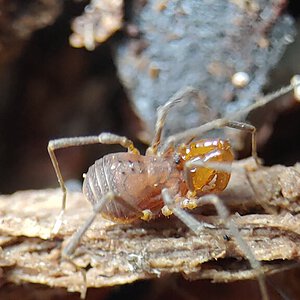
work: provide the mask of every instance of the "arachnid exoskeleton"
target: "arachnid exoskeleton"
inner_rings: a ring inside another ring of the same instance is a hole
[[[185,168],[185,161],[195,160],[199,159],[204,162],[217,161],[230,162],[234,159],[229,142],[221,139],[209,139],[182,145],[174,151],[168,151],[162,155],[152,154],[141,155],[136,153],[115,153],[107,155],[97,161],[89,169],[85,177],[83,188],[83,192],[87,199],[94,205],[98,202],[100,198],[109,192],[113,192],[114,196],[114,200],[105,203],[101,213],[104,217],[114,221],[123,223],[132,221],[139,218],[147,220],[162,215],[170,216],[170,213],[164,205],[161,192],[163,188],[167,188],[172,197],[183,201],[189,192],[189,198],[192,196],[196,197],[208,193],[221,191],[226,187],[230,177],[229,173],[222,171],[201,167]],[[111,135],[105,134],[106,138]],[[183,207],[183,203],[179,204]]]
[[[195,198],[208,193],[216,193],[226,189],[230,176],[230,172],[206,167],[210,162],[222,162],[231,163],[234,158],[229,141],[220,139],[204,139],[183,143],[176,147],[170,142],[161,147],[161,136],[167,114],[171,107],[178,103],[188,95],[195,93],[194,89],[186,88],[179,92],[159,110],[155,136],[145,155],[141,155],[129,139],[109,133],[103,133],[98,136],[80,137],[53,140],[49,142],[48,149],[51,158],[64,194],[63,201],[63,211],[65,207],[66,191],[64,183],[54,152],[58,148],[97,143],[110,144],[119,144],[128,149],[127,153],[123,152],[109,154],[98,160],[89,169],[85,177],[83,185],[83,192],[87,199],[95,206],[108,193],[112,195],[113,199],[105,202],[99,211],[103,216],[116,222],[127,223],[140,218],[146,220],[162,215],[169,216],[172,211],[163,204],[162,189],[166,188],[180,206],[185,208],[186,198]],[[228,126],[236,128],[250,130],[255,136],[255,128],[248,124],[220,119],[212,122],[213,127]],[[194,167],[191,163],[201,162],[203,166]],[[256,151],[254,147],[253,154],[256,158]]]
[[[228,211],[215,194],[225,189],[230,178],[230,164],[233,159],[233,155],[230,144],[227,140],[219,139],[209,139],[193,140],[209,130],[226,126],[250,132],[252,136],[252,156],[258,161],[256,153],[255,126],[233,120],[223,119],[217,119],[201,126],[167,138],[165,142],[162,142],[162,134],[167,114],[174,105],[185,100],[187,96],[195,94],[195,90],[191,88],[185,88],[174,95],[163,107],[159,108],[154,137],[145,155],[141,155],[128,138],[109,133],[103,133],[98,136],[79,137],[54,140],[49,142],[48,150],[61,187],[63,191],[62,210],[53,229],[53,234],[57,233],[61,225],[62,218],[66,203],[66,189],[54,151],[60,148],[98,143],[109,144],[119,144],[128,149],[127,153],[115,153],[107,155],[97,161],[89,169],[85,177],[83,188],[83,193],[93,206],[93,212],[90,217],[73,237],[62,253],[62,257],[70,257],[76,248],[82,236],[89,227],[98,213],[111,220],[122,223],[128,223],[138,219],[148,220],[161,215],[168,216],[173,213],[177,216],[192,230],[196,233],[199,228],[214,226],[209,224],[201,223],[193,218],[184,208],[193,209],[203,199],[215,205],[219,215],[249,260],[252,267],[257,270],[257,274],[264,299],[268,299],[262,274],[259,270],[260,264],[256,259],[249,246],[242,238],[235,224],[230,220]],[[259,102],[232,116],[236,118],[254,108],[266,104],[266,97]],[[268,102],[279,94],[278,93],[268,98]],[[177,142],[183,139],[187,140],[186,144]],[[284,93],[292,88],[280,91]]]

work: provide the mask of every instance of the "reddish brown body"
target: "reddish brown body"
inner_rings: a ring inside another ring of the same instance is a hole
[[[160,215],[160,211],[164,204],[162,199],[161,192],[162,188],[168,188],[173,196],[184,196],[187,191],[187,187],[183,180],[181,172],[177,170],[176,166],[172,158],[167,158],[156,156],[143,156],[138,154],[126,153],[119,153],[109,154],[98,160],[89,169],[83,184],[83,193],[93,205],[98,202],[100,198],[111,190],[116,196],[114,200],[106,203],[101,213],[105,217],[114,221],[125,222],[130,222],[141,217],[143,210],[150,209],[154,216]]]
[[[230,178],[230,164],[233,159],[230,143],[226,140],[216,139],[204,139],[196,141],[191,141],[196,137],[212,129],[228,127],[246,131],[252,133],[252,156],[259,165],[256,148],[256,128],[249,124],[223,119],[217,119],[202,125],[171,136],[162,143],[162,134],[169,111],[180,102],[185,102],[191,96],[199,97],[199,92],[191,87],[182,88],[166,102],[164,106],[158,108],[155,130],[152,141],[144,156],[140,155],[139,151],[127,137],[105,132],[95,136],[88,136],[56,139],[48,142],[48,151],[62,191],[62,208],[51,233],[57,234],[62,224],[62,219],[66,206],[67,191],[54,150],[68,147],[95,144],[117,144],[127,149],[129,153],[117,153],[108,155],[96,161],[94,165],[90,167],[84,181],[83,191],[86,197],[93,205],[93,213],[88,217],[83,225],[72,237],[67,246],[63,248],[61,257],[70,259],[79,243],[81,238],[94,221],[98,213],[113,221],[124,223],[139,219],[147,221],[162,214],[167,217],[174,214],[197,235],[202,228],[214,228],[214,226],[200,221],[191,216],[183,209],[195,209],[203,200],[202,195],[210,193],[217,193],[225,189]],[[235,225],[229,217],[229,212],[217,196],[211,195],[206,197],[205,202],[209,201],[214,205],[224,224],[228,229],[249,261],[259,280],[263,298],[268,299],[266,286],[260,264]],[[269,99],[263,99],[245,109],[242,113],[245,114],[255,108],[260,106],[275,98],[271,96]],[[191,142],[175,147],[176,143],[185,139]],[[240,118],[242,112],[231,116]],[[276,97],[286,92],[275,93]]]
[[[89,169],[86,175],[83,185],[83,192],[87,199],[94,205],[108,192],[113,192],[115,196],[113,201],[107,202],[101,212],[102,216],[117,222],[131,222],[142,217],[144,210],[150,210],[154,218],[159,216],[164,205],[161,193],[163,188],[167,188],[173,198],[182,198],[186,196],[188,191],[195,197],[205,193],[222,191],[226,187],[230,177],[230,173],[202,167],[194,167],[189,170],[184,170],[184,165],[187,161],[198,159],[205,162],[210,161],[224,161],[230,162],[234,159],[228,141],[217,139],[208,139],[191,143],[187,145],[183,144],[174,152],[165,156],[152,155],[144,156],[139,154],[127,153],[116,153],[107,155],[97,161]]]

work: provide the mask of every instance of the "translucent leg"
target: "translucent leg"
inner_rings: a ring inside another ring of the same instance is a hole
[[[214,205],[216,209],[219,216],[223,222],[228,228],[231,234],[235,239],[237,244],[244,253],[248,260],[252,268],[256,271],[257,277],[261,292],[263,300],[269,300],[264,275],[261,270],[261,266],[260,262],[256,259],[250,247],[243,238],[240,233],[237,226],[234,222],[229,216],[229,212],[222,202],[218,196],[214,195],[207,195],[202,197],[198,201],[209,203]],[[191,215],[175,204],[169,193],[167,189],[163,189],[162,194],[165,203],[178,218],[189,228],[196,234],[203,228],[208,228],[205,223],[203,223],[197,220]],[[212,225],[209,226],[213,227]]]
[[[82,237],[94,221],[96,217],[101,211],[106,203],[106,202],[115,200],[114,199],[114,194],[111,192],[109,192],[99,200],[93,207],[93,212],[79,229],[71,238],[71,239],[67,245],[62,251],[62,257],[65,258],[70,258],[74,252],[78,245]]]
[[[218,214],[224,223],[228,228],[230,232],[234,237],[239,248],[243,251],[249,262],[252,268],[256,271],[257,277],[261,292],[263,300],[269,300],[269,296],[268,296],[266,284],[264,275],[261,269],[261,264],[256,258],[251,248],[243,238],[239,231],[237,226],[233,220],[229,217],[229,212],[218,196],[212,194],[201,197],[201,203],[206,202],[214,205],[216,209]]]
[[[212,130],[227,127],[245,131],[250,132],[252,136],[252,155],[256,162],[259,162],[257,154],[256,139],[256,130],[255,126],[246,123],[235,121],[230,121],[226,119],[217,119],[212,121],[195,128],[190,129],[181,133],[171,136],[167,139],[164,145],[163,144],[162,152],[166,152],[169,147],[179,141],[185,138],[189,138],[203,135],[203,134]]]
[[[256,145],[256,132],[255,127],[245,123],[236,122],[253,110],[266,104],[287,93],[299,87],[300,83],[294,80],[292,84],[282,88],[275,92],[260,98],[253,104],[243,109],[238,112],[232,114],[225,118],[216,119],[212,121],[206,123],[200,126],[192,128],[177,134],[171,136],[166,140],[162,146],[161,152],[164,153],[173,145],[184,139],[189,139],[195,137],[199,137],[203,135],[203,134],[212,130],[221,128],[226,126],[243,130],[245,130],[252,133],[252,154],[257,162]],[[235,121],[229,121],[231,120],[237,120]]]
[[[229,121],[224,125],[227,127],[228,127],[244,131],[251,133],[252,140],[251,147],[252,152],[251,153],[252,156],[258,165],[260,164],[257,153],[257,149],[256,132],[256,127],[250,124],[245,123],[236,121]]]
[[[129,152],[139,154],[139,152],[134,146],[132,141],[125,137],[109,133],[103,133],[97,136],[89,136],[81,137],[65,138],[57,139],[49,141],[48,146],[48,152],[50,157],[63,194],[62,199],[62,207],[59,216],[58,216],[51,232],[52,235],[56,235],[61,227],[63,216],[66,206],[66,188],[60,169],[55,153],[56,150],[75,146],[80,146],[94,144],[119,144],[124,147],[128,149]]]
[[[82,269],[75,264],[72,259],[72,256],[74,253],[79,244],[82,237],[92,224],[94,221],[96,217],[101,211],[106,203],[106,202],[115,200],[114,199],[114,194],[111,192],[109,192],[99,200],[93,207],[93,212],[87,219],[84,224],[80,227],[78,231],[74,233],[67,245],[62,250],[61,255],[62,259],[68,262],[76,268],[76,270],[80,272],[83,278],[84,287],[82,291],[81,292],[81,299],[85,299],[86,294],[87,290],[87,284],[86,273],[84,269]]]
[[[197,234],[204,228],[216,228],[213,225],[197,220],[190,214],[176,205],[169,192],[166,188],[162,190],[162,196],[165,204],[170,211],[177,217],[192,231],[196,234]]]
[[[192,87],[185,87],[176,92],[164,105],[158,108],[157,113],[157,119],[155,127],[155,132],[154,137],[149,148],[147,150],[147,154],[150,155],[155,155],[157,154],[158,146],[160,145],[162,132],[165,125],[166,119],[167,116],[170,110],[176,105],[185,101],[190,100],[188,96],[196,95],[197,94],[197,90]]]

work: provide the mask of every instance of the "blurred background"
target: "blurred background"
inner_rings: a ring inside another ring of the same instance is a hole
[[[0,20],[0,101],[0,163],[1,167],[0,193],[10,193],[22,189],[55,187],[57,182],[46,149],[48,141],[55,138],[97,134],[106,131],[128,136],[143,150],[151,137],[156,115],[156,109],[181,87],[192,85],[198,88],[211,113],[210,118],[223,116],[248,105],[262,92],[273,91],[288,83],[293,74],[300,73],[299,58],[299,39],[296,32],[299,27],[299,8],[297,1],[253,1],[251,5],[246,1],[221,1],[213,6],[211,1],[129,1],[123,2],[96,1],[88,6],[88,1],[76,1],[32,0],[28,1],[2,1]],[[276,101],[276,105],[251,117],[251,122],[259,128],[259,153],[268,165],[277,163],[292,164],[299,160],[300,144],[297,133],[300,127],[300,106],[293,101],[291,93],[282,101]],[[82,174],[93,161],[108,152],[121,150],[121,148],[101,145],[69,149],[58,151],[58,159],[66,179],[81,179]],[[168,132],[173,133],[202,123],[208,119],[191,100],[188,105],[175,109],[168,120]],[[241,70],[249,75],[250,81],[244,88],[236,88],[231,81],[232,75]],[[250,155],[245,143],[237,142],[237,158]],[[86,24],[94,26],[94,33],[87,33]],[[97,2],[102,7],[105,13],[97,7]],[[77,48],[70,46],[69,39]],[[98,37],[101,43],[94,41]]]
[[[125,135],[134,140],[141,151],[145,149],[153,131],[157,107],[162,104],[181,87],[192,85],[199,89],[201,103],[191,103],[173,111],[168,120],[167,135],[202,123],[215,117],[226,116],[252,103],[261,94],[276,90],[289,83],[292,76],[300,72],[300,39],[297,33],[300,28],[300,4],[296,1],[271,0],[249,1],[240,0],[204,1],[133,0],[124,2],[107,0],[81,1],[33,0],[27,1],[1,0],[0,8],[0,193],[5,194],[25,189],[40,189],[59,186],[47,152],[48,141],[55,138],[98,134],[104,131]],[[291,93],[268,106],[251,113],[248,120],[258,128],[258,151],[266,165],[281,164],[291,165],[300,160],[300,106]],[[87,147],[65,149],[58,152],[58,158],[65,179],[81,180],[82,175],[93,162],[107,153],[122,150],[117,146],[94,145]],[[249,144],[245,136],[232,131],[229,135],[236,147],[237,158],[249,157]],[[231,80],[236,72],[246,72],[250,79],[245,85],[239,86]],[[136,300],[143,296],[150,283],[137,283],[133,288]],[[115,292],[103,293],[107,299],[119,299]],[[209,115],[202,111],[204,101],[209,108]],[[285,299],[300,299],[297,293],[293,297]],[[197,294],[186,299],[199,299]],[[233,294],[240,290],[233,285]],[[232,285],[222,284],[221,289]],[[258,294],[250,299],[260,299]],[[141,297],[136,291],[142,289]]]

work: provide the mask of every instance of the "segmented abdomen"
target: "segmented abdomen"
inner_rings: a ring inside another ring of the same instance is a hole
[[[171,160],[155,156],[143,156],[124,152],[120,153],[109,154],[98,160],[89,169],[86,175],[83,185],[83,192],[87,199],[94,205],[100,200],[103,195],[110,191],[116,195],[115,199],[106,203],[101,213],[105,217],[114,221],[125,222],[130,222],[142,216],[143,209],[150,209],[154,215],[158,215],[163,205],[161,195],[161,191],[164,187],[169,188],[173,196],[180,193],[180,187],[182,184],[181,174],[173,166]]]

